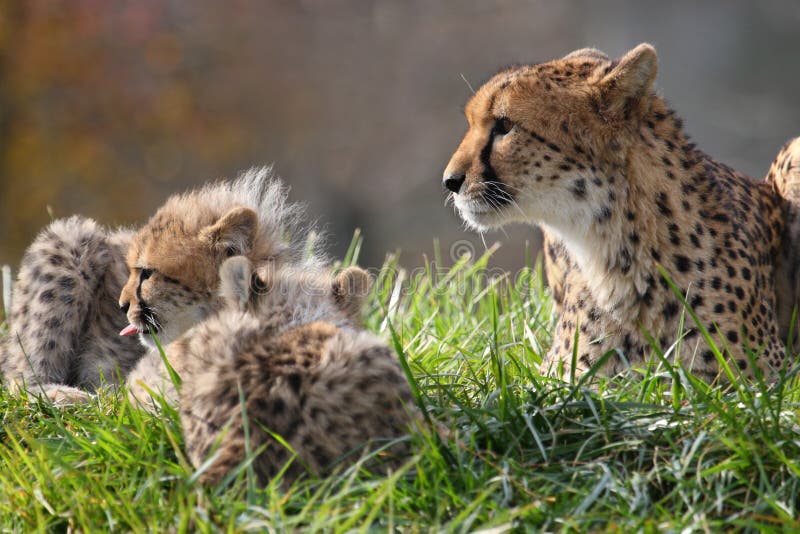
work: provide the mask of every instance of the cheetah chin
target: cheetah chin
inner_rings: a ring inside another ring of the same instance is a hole
[[[504,217],[502,213],[492,209],[474,200],[469,200],[454,194],[454,204],[460,216],[467,225],[471,229],[481,233],[502,227],[507,221],[507,217]]]

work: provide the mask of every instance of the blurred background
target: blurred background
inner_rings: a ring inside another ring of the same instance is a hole
[[[329,253],[341,257],[356,227],[364,233],[363,265],[379,265],[387,252],[402,250],[401,263],[417,266],[439,238],[444,255],[457,240],[470,239],[479,251],[484,247],[479,236],[465,233],[452,208],[445,207],[440,174],[467,127],[461,109],[471,90],[504,65],[550,60],[584,46],[595,46],[616,57],[643,40],[655,44],[661,58],[657,85],[686,122],[687,130],[708,154],[760,178],[785,140],[800,133],[800,2],[794,0],[768,2],[553,1],[322,0],[318,1],[176,0],[0,0],[0,263],[17,264],[26,245],[51,218],[81,213],[108,225],[141,224],[171,193],[272,161],[276,170],[291,186],[291,198],[304,202],[329,235]],[[524,261],[524,242],[538,243],[536,230],[521,226],[486,235],[486,244],[503,241],[495,263],[510,268]]]

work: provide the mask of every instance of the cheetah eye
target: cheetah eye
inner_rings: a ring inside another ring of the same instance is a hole
[[[258,294],[265,293],[268,288],[267,284],[254,272],[251,279],[251,286],[254,292],[254,293]]]
[[[499,135],[505,135],[509,133],[515,126],[513,121],[506,117],[502,117],[504,118],[497,119],[494,128],[495,132]]]
[[[238,254],[238,251],[233,247],[227,247],[225,251],[225,256],[228,258],[232,257]]]
[[[154,271],[153,269],[147,268],[141,268],[140,271],[139,279],[140,283],[148,279],[153,275]]]

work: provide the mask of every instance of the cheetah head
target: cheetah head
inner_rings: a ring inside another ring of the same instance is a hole
[[[614,210],[614,200],[605,190],[591,186],[601,172],[613,176],[613,169],[624,165],[631,139],[637,134],[640,120],[654,97],[652,86],[656,75],[657,60],[654,48],[642,43],[615,62],[595,49],[578,50],[561,59],[537,65],[512,68],[496,74],[471,97],[465,108],[468,130],[444,171],[443,185],[452,193],[456,209],[467,224],[480,231],[514,222],[532,222],[556,228],[582,227]]]
[[[220,293],[227,307],[254,314],[272,326],[277,327],[320,321],[326,321],[341,326],[360,327],[363,303],[371,288],[371,279],[368,273],[359,267],[348,267],[334,277],[325,269],[296,268],[292,266],[280,267],[265,265],[254,267],[252,262],[244,257],[233,257],[224,262],[220,270]]]
[[[196,191],[170,198],[137,233],[129,250],[127,260],[130,276],[120,295],[120,306],[126,312],[130,324],[120,335],[138,335],[145,346],[154,347],[150,332],[155,333],[163,345],[172,342],[188,329],[221,307],[218,291],[220,266],[228,257],[242,255],[259,264],[272,263],[277,264],[297,262],[295,248],[303,247],[291,242],[296,206],[285,203],[285,191],[280,182],[271,179],[268,169],[246,172],[237,181],[214,184]]]

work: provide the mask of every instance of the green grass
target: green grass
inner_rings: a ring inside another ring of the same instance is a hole
[[[537,368],[551,341],[554,310],[538,267],[525,268],[513,276],[492,276],[488,255],[473,262],[462,260],[448,270],[437,269],[438,258],[420,272],[406,273],[390,258],[379,274],[367,310],[368,326],[392,342],[412,379],[420,405],[432,419],[452,429],[444,443],[424,434],[411,437],[416,452],[403,469],[389,476],[374,475],[360,465],[323,480],[307,478],[286,489],[276,483],[262,490],[254,487],[245,470],[229,488],[209,488],[196,484],[183,452],[179,420],[173,411],[154,415],[135,409],[120,397],[107,393],[91,405],[58,409],[35,399],[19,399],[0,389],[0,524],[5,530],[230,531],[455,531],[565,531],[796,530],[800,525],[800,387],[792,371],[776,385],[760,384],[710,387],[665,364],[651,372],[591,383],[570,383],[539,376]],[[344,262],[358,256],[356,243]]]

